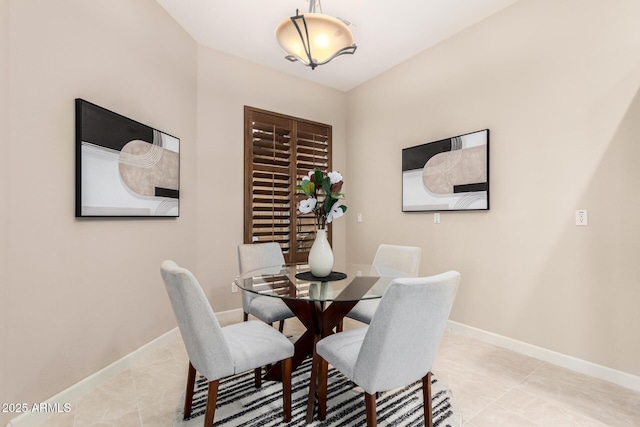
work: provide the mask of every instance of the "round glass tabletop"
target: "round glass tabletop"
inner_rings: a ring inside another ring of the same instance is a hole
[[[355,301],[380,298],[394,277],[390,275],[382,274],[372,265],[356,264],[348,265],[345,270],[332,275],[326,278],[317,278],[309,274],[309,266],[304,264],[298,264],[264,268],[247,272],[236,277],[235,284],[243,290],[261,295],[284,299],[293,299],[324,302],[337,301]]]

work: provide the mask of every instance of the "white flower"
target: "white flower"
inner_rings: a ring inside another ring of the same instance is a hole
[[[309,198],[304,200],[300,201],[299,207],[299,211],[303,214],[305,214],[309,213],[313,211],[316,205],[317,201],[315,198]]]
[[[331,184],[335,184],[341,181],[342,181],[343,177],[340,173],[336,171],[331,171],[333,172],[329,172],[328,175]]]
[[[315,174],[315,170],[311,170],[313,171],[308,172],[308,177],[303,178],[304,181],[305,179],[310,180],[313,175]]]
[[[333,219],[339,218],[340,217],[344,214],[343,210],[340,206],[340,202],[338,200],[332,207],[326,216],[326,221],[327,223],[331,223]]]

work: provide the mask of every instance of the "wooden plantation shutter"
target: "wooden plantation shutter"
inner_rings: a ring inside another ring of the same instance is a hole
[[[292,205],[291,150],[292,122],[285,118],[272,116],[256,111],[251,111],[246,117],[247,123],[245,128],[248,133],[245,138],[245,243],[258,242],[278,242],[285,254],[290,250],[291,234]]]
[[[330,151],[331,127],[311,123],[299,122],[296,128],[295,159],[296,169],[295,173],[296,183],[300,183],[303,177],[316,167],[326,173],[330,171]],[[297,254],[293,262],[307,262],[309,252],[315,238],[315,232],[318,225],[314,214],[302,214],[296,210],[296,235],[295,246]],[[330,227],[328,236],[331,240]]]
[[[307,261],[309,250],[315,236],[315,217],[309,214],[303,215],[298,212],[295,188],[306,174],[316,166],[326,172],[330,170],[331,162],[331,126],[321,124],[245,106],[245,187],[244,242],[279,242],[287,263],[302,263]]]

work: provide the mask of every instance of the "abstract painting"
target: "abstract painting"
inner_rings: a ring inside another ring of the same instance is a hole
[[[76,217],[179,217],[179,139],[81,99],[76,99]]]
[[[402,211],[444,211],[489,210],[489,129],[479,131],[403,149],[402,154]]]

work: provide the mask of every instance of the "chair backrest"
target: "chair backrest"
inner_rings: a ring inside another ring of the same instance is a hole
[[[166,260],[161,264],[161,275],[165,284],[182,337],[191,363],[195,369],[211,381],[234,374],[233,361],[230,350],[226,341],[220,325],[208,300],[196,278],[189,270],[179,267],[174,261]]]
[[[244,244],[238,245],[238,256],[239,272],[240,274],[261,268],[279,266],[285,264],[284,257],[280,245],[274,242],[264,243]]]
[[[354,381],[369,393],[389,390],[410,384],[424,377],[432,368],[458,287],[461,275],[453,270],[439,275],[427,277],[394,279],[382,298],[366,334],[354,368]]]
[[[280,245],[275,242],[264,243],[242,244],[238,246],[238,257],[239,273],[242,274],[246,272],[262,268],[279,266],[285,263],[284,257]],[[247,313],[251,300],[259,295],[244,291],[241,294],[242,298],[243,310]]]
[[[417,277],[419,273],[422,249],[419,247],[381,244],[378,248],[373,261],[373,265],[380,275],[395,277]]]

